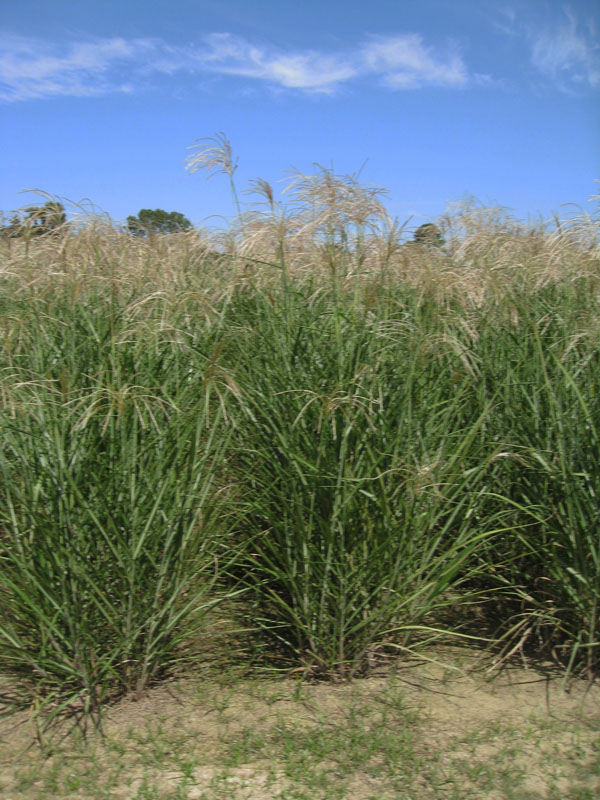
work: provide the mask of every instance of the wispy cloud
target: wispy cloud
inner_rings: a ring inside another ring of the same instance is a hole
[[[469,75],[461,56],[455,52],[444,56],[436,54],[431,47],[426,46],[421,35],[409,34],[389,37],[372,37],[362,50],[362,59],[365,66],[381,75],[383,82],[392,88],[399,89],[417,88],[428,85],[447,86],[465,86],[469,81]]]
[[[563,10],[567,19],[552,26],[548,26],[541,30],[530,30],[527,35],[531,43],[531,61],[536,69],[563,89],[582,87],[600,88],[600,47],[597,41],[593,42],[591,30],[579,25],[575,16],[568,8]]]
[[[519,36],[516,23],[516,13],[513,7],[507,6],[500,6],[494,10],[494,12],[490,17],[489,21],[493,27],[500,31],[500,32],[509,36]]]
[[[510,5],[497,10],[496,18],[491,20],[494,27],[516,41],[525,41],[529,51],[529,60],[537,75],[557,89],[568,92],[578,89],[600,89],[600,45],[595,29],[593,18],[579,19],[568,5],[553,11],[547,9],[543,16],[526,11],[517,13]]]
[[[456,88],[479,82],[478,77],[470,74],[459,52],[450,46],[442,51],[426,44],[422,36],[415,34],[369,37],[353,50],[327,53],[310,50],[291,50],[256,44],[228,33],[214,33],[204,37],[198,46],[173,46],[160,39],[127,39],[119,38],[68,43],[61,45],[27,37],[0,36],[0,101],[13,101],[55,96],[92,96],[115,92],[132,91],[152,74],[230,75],[266,83],[274,87],[316,94],[333,94],[344,84],[359,78],[377,80],[381,85],[393,90],[417,89],[429,86]]]
[[[340,84],[356,76],[360,68],[344,55],[329,55],[311,51],[290,53],[262,48],[251,44],[243,39],[225,33],[208,35],[205,40],[207,49],[200,53],[200,60],[206,68],[218,73],[242,76],[262,80],[286,88],[300,89],[308,92],[331,93],[337,89]]]
[[[117,91],[129,91],[131,87],[123,78],[123,74],[114,74],[118,67],[147,58],[155,46],[150,40],[126,40],[119,38],[96,41],[71,43],[61,47],[36,39],[2,35],[0,39],[0,99],[6,101],[20,100],[62,95],[73,96],[91,96]]]

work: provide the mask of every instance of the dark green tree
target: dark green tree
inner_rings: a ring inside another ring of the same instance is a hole
[[[167,212],[161,209],[141,209],[136,216],[128,216],[126,222],[126,226],[129,233],[136,236],[147,236],[153,233],[176,233],[186,231],[192,229],[192,224],[184,215],[179,212]]]
[[[422,225],[415,231],[413,239],[414,243],[422,245],[439,247],[443,245],[445,241],[438,226],[432,223],[427,223]]]
[[[7,224],[3,224],[0,230],[0,234],[2,237],[7,239],[16,238],[20,236],[22,232],[22,219],[15,215],[14,215]]]
[[[13,231],[11,235],[41,235],[53,232],[65,225],[66,221],[66,215],[64,206],[59,201],[49,201],[41,205],[35,205],[29,206],[23,210],[21,217],[14,217],[11,221],[10,226]]]

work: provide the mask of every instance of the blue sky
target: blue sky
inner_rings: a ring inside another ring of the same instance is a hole
[[[76,202],[88,199],[116,220],[155,207],[183,212],[194,224],[215,225],[235,213],[226,176],[186,172],[185,161],[195,140],[224,131],[240,164],[235,176],[240,193],[257,177],[270,181],[279,196],[290,168],[312,173],[315,161],[343,175],[361,171],[362,181],[389,189],[387,208],[401,222],[413,215],[412,226],[438,217],[449,203],[471,195],[483,203],[504,205],[520,218],[568,214],[563,204],[576,203],[591,211],[589,196],[599,192],[600,164],[600,8],[594,0],[497,2],[369,0],[195,0],[19,0],[2,0],[0,22],[0,208],[6,213],[37,199],[19,190],[36,188]]]

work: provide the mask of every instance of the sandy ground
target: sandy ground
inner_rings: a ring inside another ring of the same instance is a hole
[[[126,700],[109,710],[104,725],[106,740],[92,736],[93,768],[104,770],[119,762],[122,776],[101,796],[126,799],[147,796],[141,790],[150,778],[157,797],[261,799],[287,797],[294,782],[281,754],[264,744],[283,721],[297,732],[343,730],[353,710],[376,725],[378,719],[397,720],[398,728],[410,724],[423,762],[435,757],[437,773],[460,771],[460,760],[502,770],[504,761],[522,774],[521,797],[579,797],[575,789],[600,794],[600,781],[584,769],[593,757],[600,758],[600,687],[579,680],[566,688],[557,673],[517,667],[506,668],[492,679],[479,667],[475,672],[463,656],[451,659],[457,670],[433,663],[411,663],[392,672],[347,684],[302,684],[290,679],[217,682],[188,678],[154,689],[138,701]],[[10,800],[40,797],[44,784],[43,772],[49,769],[53,759],[67,758],[64,741],[51,756],[42,759],[38,746],[32,746],[32,725],[24,713],[0,719],[0,797]],[[419,795],[385,792],[383,783],[362,770],[344,776],[344,795],[350,800]],[[17,793],[19,771],[33,769],[39,761],[40,779]],[[55,796],[81,800],[90,796],[90,787]],[[423,776],[422,797],[444,796],[434,794]],[[505,789],[485,793],[491,800],[508,796]],[[325,757],[320,767],[335,770],[333,759]],[[412,791],[418,790],[419,777],[413,778]],[[247,737],[254,736],[259,744],[253,748]],[[79,765],[85,756],[78,750]],[[182,785],[186,793],[174,793]]]

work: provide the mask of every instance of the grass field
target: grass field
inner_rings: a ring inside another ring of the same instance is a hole
[[[142,698],[150,688],[198,664],[216,645],[211,621],[220,612],[231,628],[222,657],[235,656],[251,670],[337,681],[367,676],[450,640],[489,648],[497,666],[517,655],[556,663],[569,681],[593,680],[600,662],[600,480],[599,250],[597,217],[578,217],[549,229],[523,227],[498,209],[463,206],[439,222],[446,245],[403,243],[402,231],[387,218],[376,192],[323,170],[315,176],[298,176],[289,210],[281,210],[261,183],[265,209],[245,213],[227,231],[133,238],[100,218],[41,237],[1,240],[0,457],[0,673],[6,677],[1,699],[14,712],[28,708],[44,741],[53,722],[101,723],[102,711],[124,696]]]

